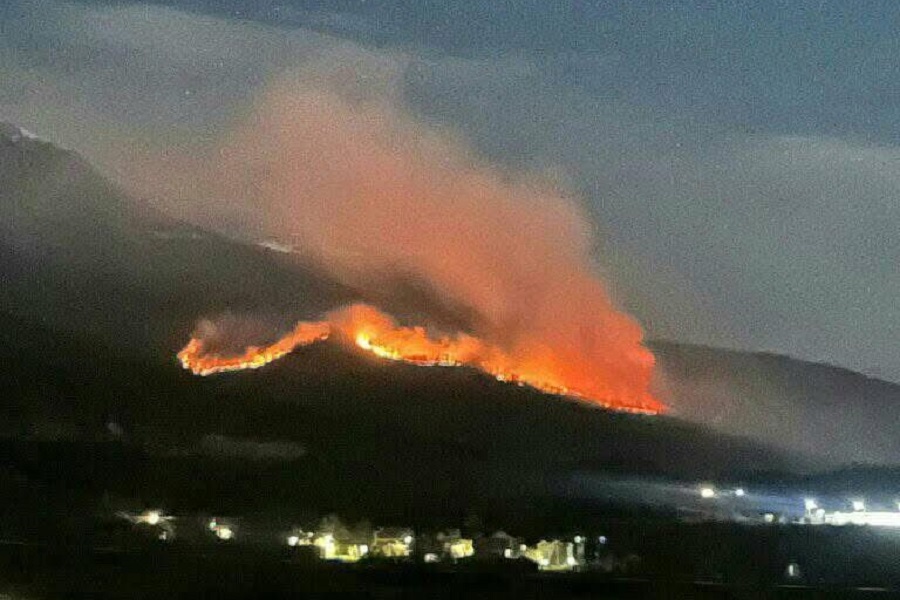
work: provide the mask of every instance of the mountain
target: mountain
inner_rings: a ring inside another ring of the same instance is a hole
[[[667,342],[653,342],[652,347],[661,367],[661,390],[673,405],[678,416],[731,435],[749,436],[771,447],[802,452],[815,458],[826,468],[853,463],[900,464],[900,440],[890,423],[900,422],[900,385],[868,377],[852,371],[828,365],[812,363],[770,353],[742,352]]]
[[[499,382],[468,369],[424,368],[385,362],[327,343],[305,348],[262,370],[199,379],[183,371],[173,357],[199,317],[232,311],[260,316],[284,324],[356,298],[354,292],[283,253],[230,239],[154,214],[98,174],[79,156],[5,126],[0,129],[0,355],[5,372],[0,382],[0,480],[51,497],[53,490],[81,490],[87,498],[111,493],[197,509],[231,505],[237,510],[291,506],[348,513],[374,511],[417,516],[565,497],[572,474],[597,472],[695,480],[749,478],[755,473],[815,470],[834,458],[814,437],[831,423],[818,415],[829,406],[831,418],[843,416],[841,401],[859,405],[854,427],[874,426],[897,410],[897,387],[838,369],[777,357],[663,343],[652,346],[660,361],[664,391],[676,410],[673,417],[652,418],[612,413]],[[872,463],[898,462],[897,443],[879,434],[854,433],[835,442],[847,447],[854,443]]]
[[[95,171],[79,154],[21,134],[7,123],[0,131],[0,274],[5,284],[0,291],[0,310],[38,322],[94,336],[106,344],[128,351],[168,355],[187,335],[199,315],[229,312],[279,315],[288,320],[295,316],[301,298],[305,308],[327,308],[348,298],[347,291],[313,271],[264,248],[247,244],[237,244],[216,235],[169,219],[132,200]]]

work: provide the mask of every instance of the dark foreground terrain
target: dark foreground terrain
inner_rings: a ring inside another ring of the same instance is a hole
[[[368,562],[346,565],[321,562],[274,543],[240,542],[225,544],[174,542],[166,544],[148,541],[100,546],[66,542],[58,544],[3,543],[0,547],[0,598],[110,598],[286,598],[330,596],[369,598],[395,598],[399,597],[530,598],[568,597],[619,598],[893,598],[900,592],[900,537],[897,532],[864,528],[738,526],[723,524],[629,524],[618,525],[613,553],[632,557],[609,570],[609,559],[592,560],[581,573],[543,573],[526,561],[477,561],[455,564],[440,564]],[[786,565],[797,564],[798,574],[789,576]]]

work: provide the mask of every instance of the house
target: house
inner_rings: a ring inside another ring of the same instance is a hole
[[[386,527],[376,529],[373,536],[372,545],[370,550],[373,556],[377,557],[397,559],[398,558],[407,558],[411,556],[415,539],[414,532],[409,528]]]

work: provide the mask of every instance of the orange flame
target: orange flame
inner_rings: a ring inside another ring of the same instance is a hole
[[[611,382],[595,381],[582,365],[572,365],[552,355],[548,349],[533,345],[523,345],[510,352],[470,335],[462,333],[433,339],[423,327],[406,327],[398,325],[391,317],[368,305],[356,304],[329,314],[325,321],[298,323],[294,330],[269,346],[250,346],[237,355],[226,356],[207,352],[204,334],[196,334],[177,355],[183,367],[198,375],[259,368],[291,352],[296,348],[323,340],[333,335],[343,343],[351,344],[380,358],[422,366],[465,366],[478,369],[502,381],[528,386],[547,393],[571,397],[610,409],[646,414],[658,414],[667,408],[648,392],[639,395],[618,393]]]
[[[238,355],[228,356],[207,352],[207,343],[203,337],[193,337],[177,356],[184,368],[202,376],[225,372],[259,368],[288,354],[298,347],[308,345],[325,339],[329,336],[330,328],[326,322],[317,323],[299,322],[292,331],[269,346],[250,346]]]

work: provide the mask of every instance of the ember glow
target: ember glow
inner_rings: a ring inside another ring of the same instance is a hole
[[[289,333],[268,346],[248,346],[240,354],[225,355],[208,350],[208,338],[204,331],[208,332],[216,326],[206,320],[200,326],[197,333],[177,355],[183,366],[197,375],[207,375],[225,372],[259,368],[286,355],[298,347],[307,345],[327,338],[331,330],[327,322],[315,323],[301,322]]]
[[[665,406],[647,392],[633,393],[611,381],[603,381],[595,374],[603,371],[591,370],[589,364],[571,363],[561,360],[539,343],[520,343],[508,350],[465,333],[433,337],[425,328],[402,326],[389,316],[370,305],[356,304],[330,313],[321,321],[298,323],[292,331],[269,346],[250,346],[235,354],[208,351],[209,339],[219,333],[211,321],[202,322],[194,336],[177,355],[184,368],[200,375],[259,368],[301,347],[332,337],[341,343],[358,348],[379,358],[426,367],[468,367],[478,369],[502,381],[530,387],[548,393],[576,398],[589,403],[616,410],[656,415],[665,410]]]

